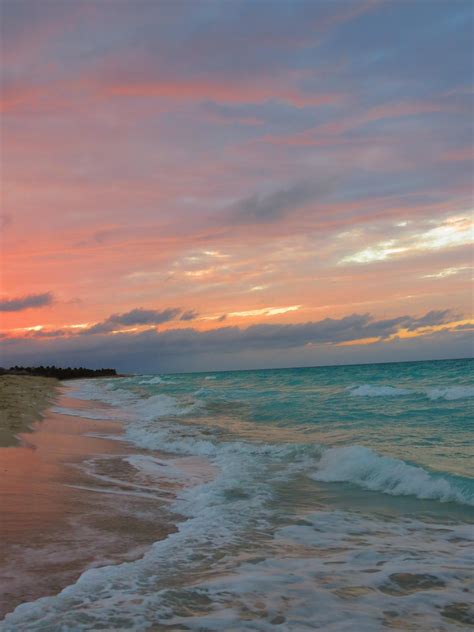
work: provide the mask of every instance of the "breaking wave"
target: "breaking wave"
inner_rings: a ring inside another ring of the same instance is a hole
[[[397,388],[389,386],[375,386],[368,384],[364,384],[351,389],[350,394],[354,396],[381,397],[379,396],[389,396],[408,395],[413,391],[403,388]]]
[[[432,400],[442,399],[449,400],[456,400],[461,399],[470,398],[474,397],[474,386],[469,385],[467,386],[462,386],[460,385],[458,386],[445,387],[428,389],[427,396]]]
[[[314,480],[325,482],[348,482],[373,491],[379,491],[390,495],[401,496],[413,495],[421,499],[432,499],[444,502],[455,502],[474,506],[474,495],[472,490],[467,489],[467,481],[465,486],[438,475],[432,474],[420,467],[409,464],[401,460],[380,455],[368,448],[360,445],[326,449],[319,462],[317,471],[311,475]]]
[[[474,397],[474,386],[469,385],[465,386],[460,385],[456,386],[434,387],[423,389],[412,389],[380,385],[363,384],[363,385],[350,387],[350,396],[373,397],[389,397],[413,395],[422,395],[427,397],[431,400],[445,400],[450,401]]]
[[[137,383],[140,385],[154,385],[159,384],[163,382],[162,378],[158,376],[148,379],[142,380]]]

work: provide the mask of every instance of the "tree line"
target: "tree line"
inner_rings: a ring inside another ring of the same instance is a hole
[[[88,369],[83,367],[73,368],[70,367],[64,368],[53,366],[42,366],[32,367],[14,366],[9,369],[4,368],[0,368],[0,375],[26,375],[48,377],[53,377],[62,380],[82,378],[113,377],[117,376],[116,370],[111,368],[93,369]]]

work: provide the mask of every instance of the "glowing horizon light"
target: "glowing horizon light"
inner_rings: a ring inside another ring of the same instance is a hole
[[[112,334],[127,333],[139,331],[139,329],[142,329],[146,327],[141,328],[135,327],[126,327],[128,328],[116,329],[115,329],[109,332]]]
[[[230,317],[248,317],[264,315],[270,316],[282,314],[299,310],[303,305],[294,305],[292,306],[284,307],[280,307],[276,308],[272,307],[263,308],[259,309],[231,312],[227,315]]]

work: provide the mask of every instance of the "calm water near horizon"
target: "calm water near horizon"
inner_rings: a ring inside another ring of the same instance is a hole
[[[59,594],[21,605],[0,624],[0,630],[296,630],[461,630],[474,624],[472,609],[474,494],[473,441],[474,394],[473,359],[426,362],[164,375],[141,375],[116,379],[80,380],[68,385],[68,396],[90,402],[86,417],[121,421],[126,431],[122,439],[143,452],[120,456],[120,467],[105,469],[106,457],[95,456],[81,465],[117,495],[157,495],[180,483],[167,517],[179,530],[154,544],[139,560],[90,570]],[[61,414],[78,415],[76,409],[56,408]]]

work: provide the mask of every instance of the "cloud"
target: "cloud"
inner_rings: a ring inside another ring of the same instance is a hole
[[[72,245],[73,248],[81,248],[99,246],[103,245],[107,241],[117,232],[117,229],[101,229],[93,232],[90,238],[81,240],[74,243]]]
[[[472,243],[474,223],[470,217],[448,217],[440,224],[421,233],[411,235],[407,238],[386,240],[340,259],[340,264],[354,263],[361,264],[367,264],[390,259],[397,256],[409,256],[416,253],[440,250],[457,247]]]
[[[249,0],[160,3],[139,0],[139,11],[130,3],[75,3],[73,8],[58,0],[41,7],[33,0],[7,3],[4,53],[10,62],[3,91],[8,109],[4,148],[9,151],[7,205],[15,217],[5,236],[5,274],[14,275],[18,294],[42,291],[44,278],[56,284],[45,287],[73,297],[79,286],[84,303],[78,309],[65,303],[48,321],[52,329],[80,318],[88,321],[88,333],[102,346],[100,335],[133,327],[142,330],[157,323],[121,324],[110,312],[126,312],[136,305],[150,305],[157,286],[167,305],[179,306],[185,293],[195,297],[192,307],[210,306],[217,324],[217,315],[242,309],[243,291],[254,291],[251,308],[304,302],[317,309],[342,302],[394,306],[405,300],[423,311],[450,304],[468,310],[467,274],[440,282],[421,280],[423,274],[465,265],[466,247],[460,248],[469,234],[458,226],[440,226],[444,217],[467,213],[472,185],[469,145],[471,64],[467,51],[472,38],[472,12],[465,3],[323,2],[282,0],[276,3],[256,3]],[[176,328],[194,324],[182,311],[175,316]],[[407,218],[411,222],[404,232],[390,226]],[[44,230],[38,231],[31,217],[42,217]],[[257,287],[271,286],[260,303]],[[199,262],[183,261],[189,253],[200,255]],[[350,268],[335,268],[347,255]],[[219,257],[215,252],[232,253],[228,261]],[[371,309],[354,305],[348,311]],[[103,344],[115,345],[112,335]]]
[[[278,315],[299,310],[303,306],[299,305],[291,305],[293,306],[277,307],[266,307],[258,309],[239,311],[231,312],[227,315],[230,317],[244,317],[267,316],[271,316]]]
[[[332,178],[325,181],[317,182],[302,181],[282,189],[266,194],[256,194],[240,199],[230,208],[230,220],[235,223],[269,222],[278,220],[309,203],[328,195],[333,189]]]
[[[407,330],[414,331],[419,328],[436,326],[452,322],[461,318],[460,316],[452,312],[452,310],[447,309],[445,310],[431,310],[422,317],[410,320],[404,324]]]
[[[50,330],[45,330],[41,328],[39,329],[33,329],[35,339],[36,338],[50,338],[52,339],[65,337],[68,333],[68,331],[64,329]]]
[[[455,267],[451,267],[445,268],[435,273],[427,274],[423,275],[423,278],[427,278],[442,279],[463,273],[471,270],[471,266],[459,266]]]
[[[98,334],[107,333],[125,327],[148,325],[156,325],[174,320],[182,311],[178,308],[169,308],[161,311],[137,308],[122,314],[113,314],[106,319],[90,327],[79,332],[81,335],[90,334]],[[183,314],[190,314],[190,311]],[[184,320],[191,320],[190,317]]]
[[[186,311],[181,314],[180,319],[182,321],[190,321],[196,319],[199,315],[199,313],[195,310],[191,309],[191,310]]]
[[[245,328],[226,326],[206,331],[200,331],[192,328],[157,331],[154,327],[140,332],[123,332],[110,336],[104,334],[92,338],[78,335],[69,337],[47,338],[44,331],[32,331],[27,338],[6,340],[5,356],[10,363],[25,362],[55,363],[99,365],[105,361],[121,370],[189,370],[190,366],[199,366],[199,359],[205,359],[209,369],[229,365],[241,368],[248,365],[248,357],[253,357],[260,366],[266,361],[273,366],[286,357],[313,357],[313,364],[320,356],[329,353],[340,354],[341,345],[347,342],[355,342],[358,349],[365,349],[371,346],[364,343],[368,339],[388,344],[398,339],[402,330],[419,331],[419,337],[410,339],[412,348],[416,348],[417,341],[426,335],[433,336],[433,330],[425,330],[426,327],[446,326],[445,334],[449,333],[449,324],[457,316],[446,310],[428,312],[421,316],[404,315],[389,319],[377,319],[369,314],[352,314],[339,319],[328,318],[318,321],[295,324],[258,324]],[[346,361],[354,361],[354,355],[348,350]],[[136,320],[125,314],[126,320]],[[385,361],[392,359],[387,355]],[[144,312],[153,310],[135,310]],[[355,349],[351,346],[344,349]]]
[[[0,300],[0,312],[17,312],[32,308],[37,308],[47,306],[52,304],[54,299],[52,294],[49,292],[47,293],[27,295],[22,297]]]

